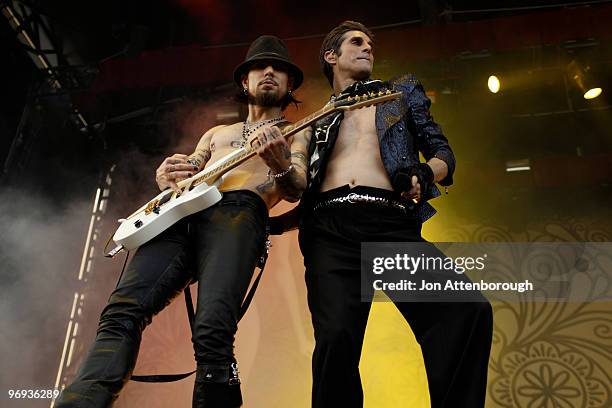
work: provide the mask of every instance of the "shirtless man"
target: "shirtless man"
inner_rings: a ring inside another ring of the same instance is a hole
[[[441,194],[434,183],[450,186],[455,166],[454,156],[446,138],[429,113],[430,102],[418,80],[410,74],[387,82],[370,79],[374,60],[372,33],[360,23],[347,21],[332,30],[324,39],[320,53],[321,66],[334,92],[331,100],[389,89],[402,92],[402,99],[381,105],[329,116],[316,124],[309,149],[310,159],[308,187],[301,200],[300,243],[305,263],[309,307],[312,315],[316,344],[313,357],[313,407],[363,407],[363,395],[359,372],[359,360],[371,302],[361,302],[361,242],[425,242],[421,235],[421,225],[436,212],[426,201]],[[387,293],[410,325],[421,347],[427,372],[432,408],[449,407],[475,408],[484,406],[488,361],[492,332],[492,311],[489,303],[482,297],[479,302],[450,303],[432,302],[402,302],[391,293]],[[391,368],[383,376],[402,375]],[[423,154],[426,164],[419,161],[419,151]]]
[[[263,125],[283,124],[282,110],[291,102],[295,102],[292,93],[303,81],[302,71],[290,61],[286,46],[275,36],[262,36],[253,42],[243,63],[235,69],[234,78],[241,91],[239,98],[249,105],[247,121],[227,126],[219,126],[205,132],[191,156],[176,154],[164,160],[155,176],[160,190],[171,188],[178,192],[177,183],[257,138],[259,158],[253,157],[228,174],[220,188],[225,193],[218,204],[184,219],[138,249],[103,311],[94,345],[81,366],[76,379],[65,389],[55,407],[109,407],[130,377],[135,365],[142,333],[153,317],[194,280],[198,282],[198,299],[192,340],[194,345],[197,367],[192,407],[234,408],[242,405],[239,377],[233,347],[239,313],[255,267],[265,250],[268,210],[282,199],[297,201],[305,186],[306,155],[310,131],[296,134],[288,143],[260,130]]]

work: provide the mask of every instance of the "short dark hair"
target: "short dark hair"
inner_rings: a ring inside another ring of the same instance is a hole
[[[360,31],[367,35],[371,40],[375,39],[372,33],[366,26],[359,22],[347,20],[342,23],[331,30],[324,39],[320,51],[320,63],[322,71],[327,78],[331,86],[333,87],[333,71],[332,67],[325,59],[325,53],[332,49],[336,51],[337,55],[341,55],[340,47],[344,39],[344,34],[350,31]]]

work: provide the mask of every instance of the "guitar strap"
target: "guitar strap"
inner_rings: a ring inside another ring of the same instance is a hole
[[[268,256],[271,244],[269,240],[270,228],[269,223],[266,227],[265,247],[258,261],[257,268],[259,268],[258,274],[243,301],[238,314],[238,323],[246,312],[254,296],[256,290],[261,279]],[[130,379],[133,381],[152,383],[163,383],[179,381],[190,376],[196,372],[195,370],[189,372],[178,374],[154,375],[132,375]],[[186,308],[191,331],[193,332],[195,319],[195,311],[191,294],[190,288],[188,285],[184,290]]]

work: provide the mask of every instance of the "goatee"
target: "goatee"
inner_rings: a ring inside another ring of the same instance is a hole
[[[255,96],[249,93],[248,98],[248,104],[264,107],[279,107],[283,104],[281,98],[279,98],[277,93],[264,92],[256,94]]]

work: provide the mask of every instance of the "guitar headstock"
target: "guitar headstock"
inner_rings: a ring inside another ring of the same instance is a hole
[[[354,110],[401,98],[401,92],[394,92],[390,90],[380,90],[382,91],[366,93],[362,95],[351,97],[345,96],[335,100],[333,104],[328,104],[322,109],[293,124],[285,126],[281,131],[284,137],[288,137],[309,126],[319,120],[340,110]],[[250,153],[258,148],[253,145],[257,138],[253,138],[250,143]]]
[[[393,92],[390,90],[385,90],[387,91],[372,92],[352,97],[351,96],[338,100],[334,101],[334,110],[354,110],[369,106],[371,106],[385,102],[397,99],[401,97],[401,92]]]

